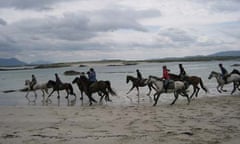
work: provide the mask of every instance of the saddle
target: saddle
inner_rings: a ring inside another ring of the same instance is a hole
[[[163,80],[163,86],[165,90],[166,93],[168,89],[174,89],[174,81],[172,80]]]
[[[139,86],[140,85],[145,85],[146,83],[146,79],[138,79]]]

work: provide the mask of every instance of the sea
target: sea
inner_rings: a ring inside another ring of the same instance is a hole
[[[26,92],[13,92],[5,93],[2,91],[10,90],[14,90],[21,89],[25,87],[25,80],[31,80],[31,75],[33,74],[36,76],[38,83],[45,83],[49,80],[55,80],[54,74],[57,73],[63,82],[71,83],[77,75],[73,76],[68,76],[64,75],[64,71],[72,70],[82,72],[87,72],[91,66],[94,68],[96,72],[98,80],[110,80],[112,88],[117,92],[117,96],[111,96],[112,102],[103,102],[102,105],[133,105],[146,104],[152,105],[153,103],[151,97],[146,96],[148,89],[147,87],[140,88],[140,92],[139,101],[137,95],[136,97],[137,91],[135,88],[130,94],[126,94],[131,87],[132,86],[131,82],[127,84],[126,81],[126,76],[129,75],[136,76],[136,69],[139,69],[145,79],[150,75],[161,77],[162,75],[162,66],[165,65],[167,66],[171,73],[179,74],[179,69],[178,64],[181,63],[189,76],[197,76],[201,77],[203,81],[205,86],[209,91],[209,93],[205,93],[201,88],[197,98],[193,98],[196,100],[202,97],[216,97],[230,95],[231,91],[233,87],[232,84],[225,85],[224,87],[228,92],[220,93],[216,90],[217,82],[215,78],[209,80],[208,77],[211,71],[221,72],[217,64],[221,63],[230,72],[234,69],[239,69],[240,67],[234,67],[233,64],[239,64],[240,61],[236,60],[226,61],[217,61],[213,61],[189,62],[176,62],[154,63],[140,63],[136,65],[123,65],[107,66],[107,64],[100,64],[92,65],[88,67],[80,67],[77,65],[70,67],[39,69],[16,70],[4,71],[0,71],[0,106],[25,106],[29,105],[34,106],[88,106],[88,99],[85,95],[83,102],[79,100],[80,94],[78,87],[74,84],[73,87],[77,97],[70,96],[68,100],[65,98],[66,94],[63,90],[60,94],[61,98],[57,100],[57,94],[55,93],[51,96],[50,101],[46,102],[42,97],[42,92],[37,90],[37,98],[35,98],[34,93],[30,92],[28,96],[29,99],[25,98]],[[170,103],[173,101],[174,97],[172,93],[167,94],[162,94],[159,100],[158,105]],[[180,96],[178,100],[185,101],[187,104],[186,98]],[[93,97],[99,101],[99,96],[95,93]],[[240,93],[238,90],[232,95],[239,95]],[[192,91],[192,87],[190,87],[189,92],[191,95]],[[176,104],[179,102],[177,100]],[[51,89],[48,91],[51,92]]]

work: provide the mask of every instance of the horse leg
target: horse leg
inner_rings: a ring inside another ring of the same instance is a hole
[[[221,85],[221,89],[223,92],[227,92],[227,90],[223,89],[224,85]]]
[[[93,98],[91,92],[89,95],[88,93],[89,103],[90,107],[92,105],[92,101],[96,103],[98,102]]]
[[[33,102],[36,103],[37,98],[37,94],[35,90],[34,91],[35,100],[34,98]]]
[[[41,89],[42,93],[42,96],[45,96],[45,93],[43,89]]]
[[[169,105],[173,105],[176,101],[178,98],[178,92],[174,92],[174,96],[175,98],[171,104]]]
[[[197,90],[195,94],[195,97],[197,97],[200,89],[197,85],[197,88],[196,86]]]
[[[222,92],[219,88],[220,88],[220,86],[219,84],[216,88],[219,93],[223,93]]]
[[[190,97],[192,100],[192,98],[196,91],[196,87],[193,86],[193,92]]]
[[[48,88],[46,88],[44,89],[47,94],[48,94]]]
[[[151,85],[148,85],[149,91],[147,94],[147,96],[150,96],[152,90]]]
[[[81,95],[80,100],[83,100],[83,91],[81,91]]]
[[[100,98],[99,103],[102,104],[102,99],[103,99],[105,95],[101,95]],[[106,101],[106,100],[105,99],[105,101]]]
[[[28,101],[30,104],[31,100],[28,98],[29,92],[28,90],[25,96],[25,97]]]
[[[126,94],[128,94],[135,88],[134,84]]]
[[[153,100],[156,102],[152,105],[155,106],[156,106],[156,105],[160,96],[161,92],[158,92],[157,98]],[[157,93],[156,92],[156,94],[157,94]]]
[[[233,85],[233,89],[231,93],[231,96],[233,94],[238,86],[236,82],[234,82]]]
[[[96,103],[98,102],[92,97],[92,94],[89,95],[91,96],[89,96],[91,101],[92,101]]]
[[[43,93],[42,98],[42,103],[44,103],[45,99],[45,93],[43,89],[41,89],[42,93]]]
[[[105,101],[107,101],[112,102],[112,101],[109,96],[109,94],[110,93],[106,92],[105,97]]]
[[[181,93],[185,94],[183,96],[187,97],[187,98],[188,104],[187,102],[188,106],[190,104],[190,100],[191,100],[185,90]]]
[[[137,85],[136,89],[137,87],[137,91],[138,103],[139,105],[140,100],[139,91],[139,87]]]
[[[48,101],[49,97],[52,95],[55,90],[53,89],[52,91],[47,98],[46,101]]]
[[[67,95],[65,98],[68,99],[69,93],[68,89],[66,89]]]
[[[58,94],[57,98],[60,99],[60,95],[59,90],[57,90],[57,94]]]

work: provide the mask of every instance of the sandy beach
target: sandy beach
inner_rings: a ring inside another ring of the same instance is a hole
[[[102,144],[124,144],[129,143],[133,144],[148,143],[156,144],[160,143],[171,144],[238,144],[240,140],[240,96],[221,96],[217,97],[204,97],[192,100],[191,105],[186,105],[186,100],[179,100],[175,105],[171,106],[169,104],[160,102],[155,108],[149,104],[144,104],[125,106],[113,106],[105,105],[83,106],[68,107],[60,106],[0,106],[0,143],[5,144],[20,143],[29,144],[42,143],[40,144],[53,143],[59,144],[67,143],[71,144],[80,143],[86,143],[91,144],[95,143]]]

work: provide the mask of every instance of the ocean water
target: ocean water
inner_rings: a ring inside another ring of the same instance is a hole
[[[131,87],[131,83],[126,84],[126,76],[131,75],[136,76],[136,69],[139,69],[144,77],[147,78],[149,75],[162,76],[162,66],[166,64],[171,71],[171,73],[179,74],[178,64],[182,63],[188,75],[193,75],[201,77],[203,79],[204,85],[209,89],[209,93],[205,94],[205,92],[201,89],[199,93],[199,97],[229,95],[232,89],[232,84],[226,85],[225,88],[229,91],[227,92],[219,94],[216,89],[217,83],[215,78],[208,80],[208,77],[211,71],[221,72],[217,64],[222,63],[227,69],[230,73],[234,69],[239,69],[239,67],[232,67],[231,65],[240,63],[240,61],[210,61],[206,62],[179,62],[157,63],[142,63],[137,65],[119,66],[115,66],[97,65],[93,66],[96,72],[98,80],[109,80],[114,90],[117,92],[118,96],[114,97],[112,95],[111,99],[114,101],[107,105],[127,105],[138,104],[136,93],[137,94],[136,88],[130,94],[126,94]],[[89,98],[85,97],[83,103],[79,99],[80,92],[76,85],[73,85],[75,93],[77,94],[77,98],[71,97],[69,101],[64,98],[66,94],[63,90],[60,94],[61,96],[60,100],[56,99],[57,94],[55,92],[51,98],[51,103],[42,102],[42,95],[41,91],[37,91],[37,96],[36,103],[32,102],[35,98],[33,93],[30,92],[29,96],[30,102],[25,98],[25,92],[18,92],[4,93],[1,91],[20,89],[25,87],[24,84],[25,80],[30,79],[32,74],[36,76],[39,83],[43,83],[49,80],[55,80],[54,74],[58,73],[62,81],[71,83],[76,76],[65,76],[63,73],[68,70],[73,70],[83,72],[87,72],[89,69],[89,67],[82,67],[74,66],[72,67],[57,68],[45,69],[21,70],[5,71],[0,71],[0,105],[18,106],[27,105],[38,105],[69,106],[80,106],[88,104],[88,99]],[[152,105],[152,102],[150,98],[146,96],[146,92],[147,94],[149,88],[145,87],[140,89],[140,100],[139,104],[144,103]],[[162,103],[170,103],[174,98],[173,94],[162,94],[159,100],[159,105]],[[239,95],[239,90],[233,94],[235,95]],[[95,93],[94,98],[99,99],[99,98]],[[189,89],[190,93],[192,92],[191,86]],[[179,99],[184,99],[186,98],[179,97]]]

